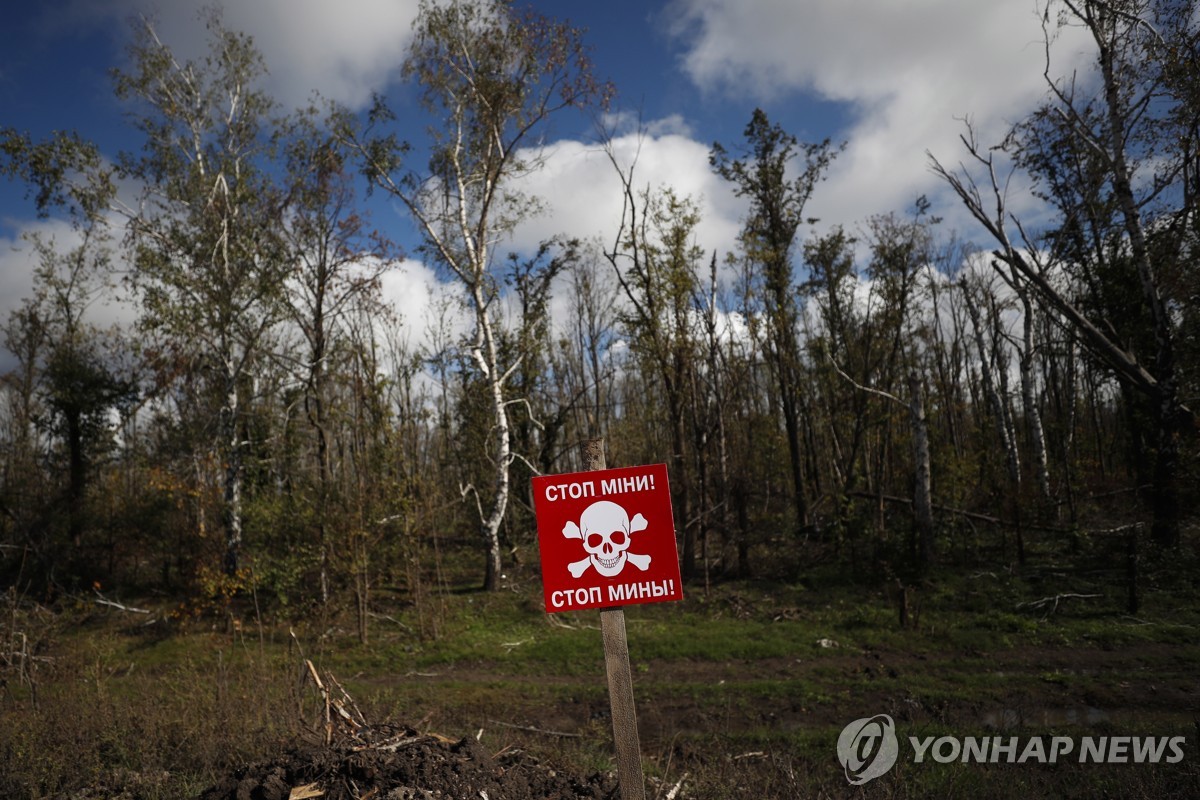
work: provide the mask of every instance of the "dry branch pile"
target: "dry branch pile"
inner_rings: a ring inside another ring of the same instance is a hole
[[[606,798],[615,796],[615,781],[602,774],[584,778],[560,773],[518,749],[508,748],[490,755],[477,740],[467,738],[456,740],[392,723],[369,725],[354,705],[352,699],[330,674],[320,677],[309,661],[306,668],[325,703],[323,743],[295,747],[276,759],[246,766],[228,775],[201,795],[200,800],[368,800],[431,800],[435,798],[469,798],[473,800],[563,800],[581,798]]]
[[[598,775],[585,779],[564,775],[515,749],[492,756],[476,740],[465,738],[454,742],[435,735],[425,735],[400,725],[383,725],[361,729],[355,737],[344,737],[328,745],[296,748],[276,759],[239,769],[203,793],[200,800],[299,800],[306,797],[327,800],[431,800],[435,798],[484,798],[488,800],[549,800],[610,797],[613,787],[611,780]]]

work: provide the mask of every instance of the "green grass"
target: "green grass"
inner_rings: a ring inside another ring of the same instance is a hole
[[[806,585],[739,581],[689,590],[685,602],[627,607],[625,614],[647,772],[667,787],[687,772],[684,797],[868,796],[895,797],[1185,796],[1200,789],[1194,725],[1194,672],[1200,660],[1200,619],[1195,588],[1163,573],[1170,594],[1148,595],[1136,619],[1124,612],[1120,593],[1107,585],[1072,585],[1069,590],[1101,598],[1062,601],[1052,610],[1027,604],[1054,594],[1042,581],[1029,582],[1006,572],[979,576],[949,572],[932,576],[912,590],[917,624],[902,630],[888,585],[841,581],[817,573]],[[596,612],[546,616],[536,581],[517,573],[511,589],[487,595],[462,588],[434,593],[425,606],[379,603],[367,646],[356,642],[351,612],[334,610],[320,621],[256,618],[250,605],[231,609],[240,626],[227,617],[146,628],[143,618],[81,606],[51,612],[23,602],[8,608],[9,630],[25,632],[40,656],[31,685],[9,668],[0,708],[0,796],[43,798],[67,796],[87,785],[130,798],[190,797],[234,764],[271,753],[306,734],[319,713],[316,694],[300,682],[303,656],[337,677],[370,718],[396,719],[454,736],[477,735],[493,751],[512,744],[575,771],[611,767],[603,654]],[[1105,724],[1123,734],[1180,729],[1188,736],[1189,760],[1175,770],[998,769],[995,765],[904,764],[860,794],[848,786],[832,751],[841,727],[858,716],[889,712],[907,732],[984,733],[984,720],[1010,709],[1046,710],[1053,715],[1094,706],[1117,709]],[[511,726],[582,734],[569,740]]]

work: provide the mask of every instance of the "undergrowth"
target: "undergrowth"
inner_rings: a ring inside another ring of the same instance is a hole
[[[1120,579],[1044,562],[1039,568],[950,568],[910,581],[903,596],[892,576],[837,576],[835,567],[816,567],[801,581],[719,581],[687,588],[685,602],[625,609],[649,796],[687,798],[758,797],[1200,797],[1193,671],[1200,659],[1198,594],[1185,551],[1171,564],[1147,564],[1139,613],[1129,613]],[[518,748],[579,773],[614,767],[599,623],[594,613],[544,614],[534,568],[510,569],[505,590],[486,595],[450,581],[427,590],[420,609],[398,596],[375,604],[368,644],[361,643],[352,605],[299,616],[235,597],[220,612],[180,619],[170,604],[99,605],[84,596],[47,608],[9,591],[0,638],[0,796],[23,798],[190,798],[235,766],[319,737],[320,700],[306,676],[305,660],[338,676],[369,719],[402,721],[430,732],[475,737],[492,752]],[[972,736],[1005,725],[1034,734],[1090,732],[1092,710],[1102,732],[1186,735],[1188,756],[1179,766],[898,764],[890,774],[864,787],[850,787],[835,756],[837,735],[851,719],[887,712],[905,732],[939,731]],[[902,597],[909,605],[903,627],[899,610]]]

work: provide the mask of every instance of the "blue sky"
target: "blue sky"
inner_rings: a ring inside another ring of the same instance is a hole
[[[928,168],[927,149],[952,164],[961,158],[962,118],[970,116],[983,142],[997,142],[1009,124],[1025,115],[1044,94],[1041,15],[1037,0],[609,0],[603,3],[536,0],[538,10],[586,28],[598,74],[617,84],[619,113],[640,116],[652,134],[639,149],[637,180],[644,185],[668,184],[700,200],[704,217],[700,245],[723,252],[731,248],[744,209],[707,167],[706,157],[713,140],[736,146],[755,106],[805,142],[830,137],[847,145],[809,206],[825,228],[837,223],[853,229],[873,214],[908,210],[919,195],[928,195],[949,224],[976,233]],[[131,14],[152,13],[162,38],[185,56],[201,53],[205,32],[195,16],[205,0],[53,0],[14,6],[0,28],[0,124],[44,135],[55,129],[75,129],[98,142],[107,155],[135,146],[112,93],[107,71],[119,62]],[[313,90],[356,108],[394,85],[417,0],[244,0],[226,4],[225,22],[254,36],[271,70],[268,88],[286,107],[303,104]],[[518,230],[515,245],[528,247],[549,234],[607,235],[620,211],[619,186],[606,159],[596,152],[594,133],[581,121],[557,126],[547,169],[526,188],[544,198],[552,213]],[[21,247],[21,233],[54,224],[36,221],[20,186],[0,182],[0,318],[29,290],[28,250]],[[391,289],[417,307],[422,301],[412,282],[428,287],[435,278],[414,261]],[[1068,40],[1056,48],[1066,69],[1075,56]],[[632,158],[636,143],[630,135],[615,148]],[[383,227],[401,223],[385,211],[374,220]],[[1025,200],[1018,195],[1010,203],[1018,212]]]

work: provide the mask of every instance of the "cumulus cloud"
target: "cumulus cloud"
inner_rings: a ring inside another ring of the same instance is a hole
[[[848,147],[813,200],[812,210],[824,219],[846,223],[909,205],[919,195],[944,190],[928,170],[926,151],[953,165],[961,156],[962,119],[969,116],[985,145],[999,140],[1008,126],[1029,111],[1044,95],[1044,54],[1040,7],[1035,3],[999,3],[986,0],[816,0],[800,4],[786,0],[676,0],[671,7],[672,33],[685,45],[681,66],[704,91],[749,93],[765,102],[783,103],[794,93],[813,92],[823,98],[849,105],[854,121],[844,135]],[[1068,58],[1077,58],[1080,51],[1068,34],[1058,45]]]
[[[548,148],[544,168],[522,179],[521,190],[540,199],[546,212],[523,223],[515,233],[512,245],[520,250],[531,251],[541,241],[559,235],[599,240],[607,247],[614,241],[621,218],[624,198],[620,175],[604,149],[599,145],[573,141],[559,141]],[[709,253],[716,251],[719,258],[734,246],[743,210],[726,183],[712,172],[708,164],[708,146],[675,132],[675,123],[669,120],[649,127],[644,135],[633,132],[615,137],[610,144],[613,156],[623,172],[631,174],[634,191],[671,187],[679,197],[691,197],[698,205],[703,220],[697,232],[697,244]]]
[[[401,65],[418,7],[418,0],[342,0],[334,4],[322,0],[260,0],[224,4],[224,20],[229,27],[251,34],[270,71],[267,88],[286,109],[303,105],[310,99],[313,91],[354,108],[365,106],[374,91],[382,91]],[[206,47],[206,31],[197,18],[202,9],[215,5],[209,0],[100,0],[76,0],[66,17],[78,25],[144,15],[155,21],[159,36],[183,58],[202,57]]]
[[[825,222],[853,226],[872,214],[907,208],[920,193],[943,198],[938,213],[962,212],[928,168],[927,149],[951,165],[961,159],[961,118],[970,115],[984,143],[994,142],[1044,95],[1042,34],[1038,0],[1015,4],[980,0],[810,0],[672,0],[662,15],[682,50],[680,66],[695,85],[707,94],[755,98],[769,110],[807,92],[848,107],[851,125],[837,136],[848,144],[807,209]],[[353,107],[361,107],[374,91],[387,90],[401,64],[418,0],[259,0],[225,5],[225,22],[254,36],[271,71],[268,88],[286,108],[306,102],[313,91]],[[624,170],[632,167],[635,189],[668,186],[698,202],[703,217],[697,244],[719,255],[734,248],[746,205],[708,168],[708,145],[682,114],[646,121],[638,135],[633,117],[614,117],[613,153]],[[522,179],[521,190],[541,200],[546,213],[527,219],[504,247],[531,252],[539,242],[559,234],[611,243],[622,215],[621,181],[606,153],[595,143],[565,139],[547,145],[544,168]],[[157,20],[161,37],[185,56],[202,56],[206,37],[196,15],[211,0],[75,0],[70,15],[77,23],[104,22],[143,12]],[[418,340],[430,315],[454,290],[415,260],[384,277],[384,290]],[[3,297],[24,295],[21,267],[0,262]],[[1059,43],[1065,71],[1082,50],[1067,33]]]

